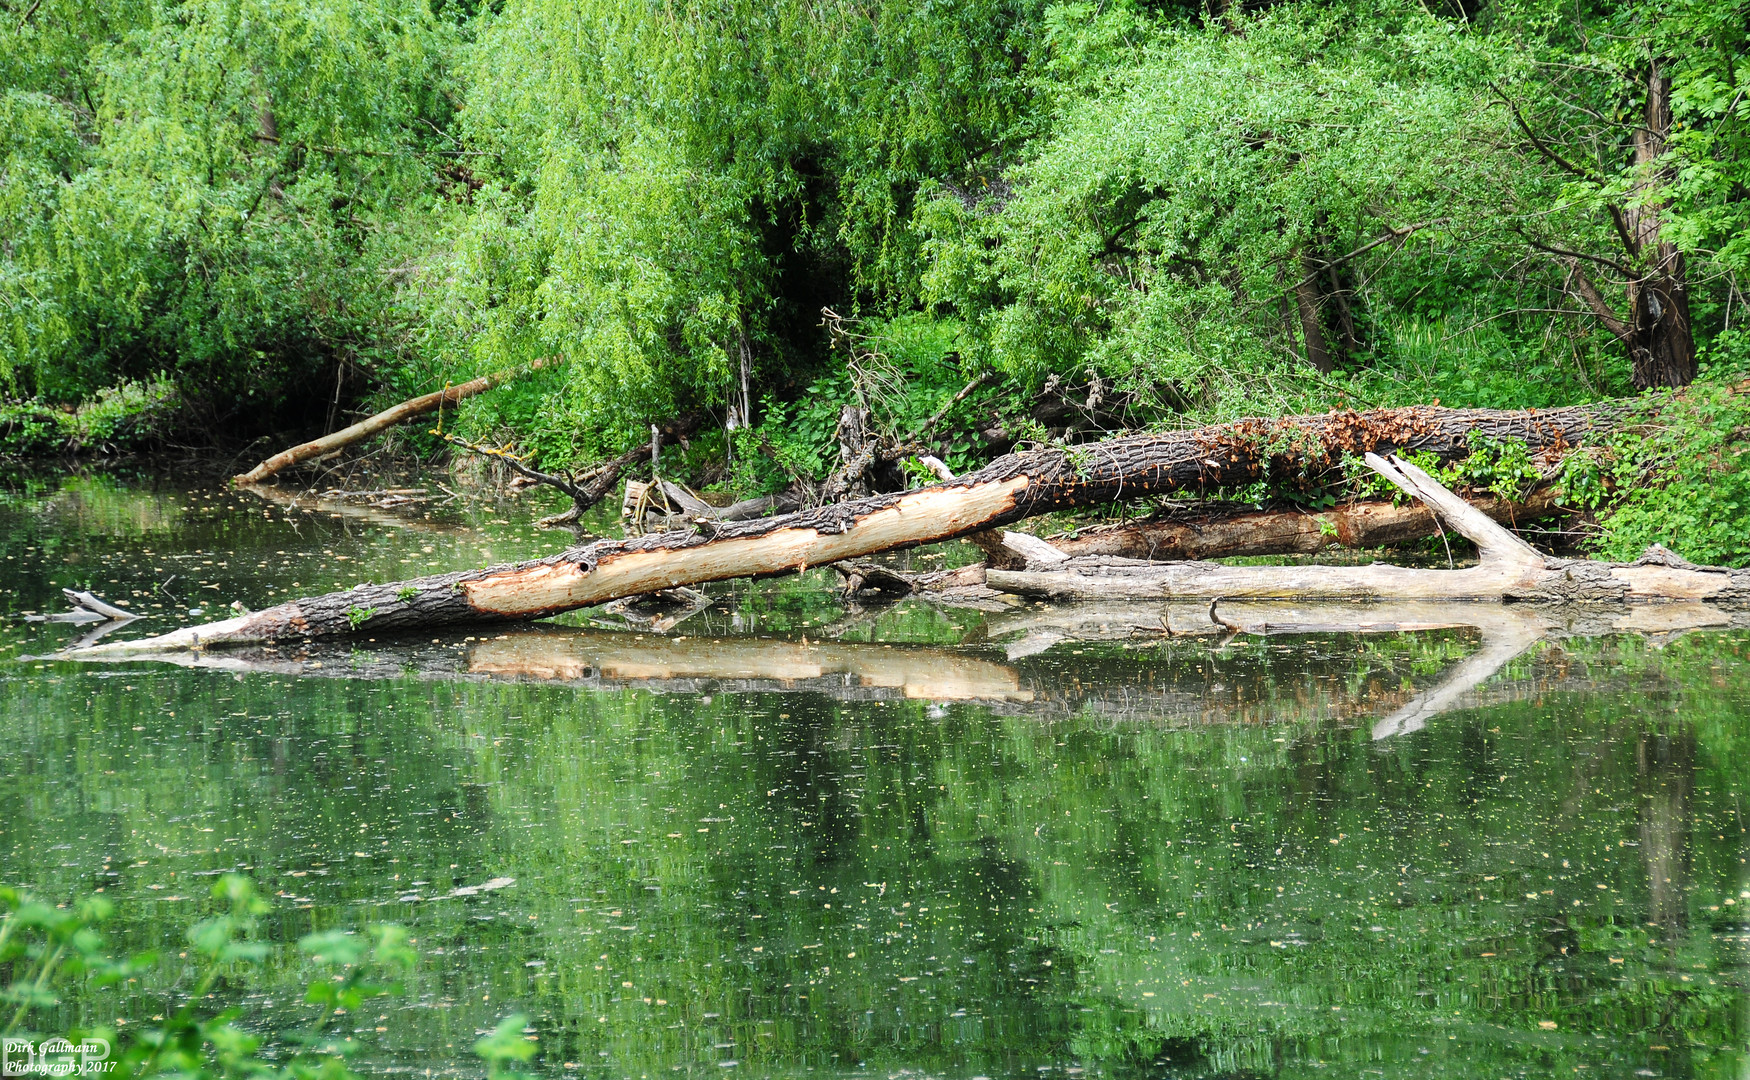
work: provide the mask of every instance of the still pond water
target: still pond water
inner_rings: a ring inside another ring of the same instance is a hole
[[[1376,740],[1373,726],[1478,648],[1474,632],[1092,641],[1029,632],[1016,615],[903,605],[846,619],[824,575],[718,590],[718,605],[662,636],[567,623],[164,664],[82,665],[40,658],[80,632],[21,616],[62,609],[60,586],[86,587],[152,615],[150,629],[307,592],[547,553],[564,538],[525,526],[547,507],[472,499],[384,508],[278,504],[156,476],[31,476],[0,481],[0,881],[61,901],[102,890],[120,906],[109,932],[116,949],[159,949],[160,965],[125,988],[69,987],[49,1024],[139,1025],[165,1013],[192,977],[176,958],[218,872],[247,872],[275,904],[261,931],[272,941],[388,920],[408,926],[421,958],[400,996],[349,1017],[368,1071],[477,1076],[469,1046],[504,1015],[526,1012],[544,1075],[654,1078],[674,1075],[1750,1077],[1750,633],[1572,638],[1540,644],[1422,730]],[[218,991],[265,1031],[296,1025],[309,972],[290,956]]]

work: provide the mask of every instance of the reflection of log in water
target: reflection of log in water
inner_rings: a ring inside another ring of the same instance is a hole
[[[272,486],[251,483],[240,485],[241,489],[287,511],[309,514],[325,514],[366,524],[439,534],[468,532],[464,528],[415,515],[411,512],[418,504],[403,512],[342,499],[326,498],[320,493],[299,492]]]
[[[543,628],[442,644],[380,645],[367,653],[320,642],[293,648],[159,654],[142,658],[213,670],[350,678],[421,678],[544,683],[588,690],[644,689],[659,694],[811,692],[846,701],[897,700],[980,703],[998,713],[1050,719],[1079,714],[1154,724],[1291,723],[1325,720],[1370,724],[1377,738],[1416,730],[1440,712],[1592,684],[1555,666],[1506,686],[1479,690],[1479,685],[1545,636],[1617,632],[1638,612],[1590,613],[1592,624],[1564,626],[1550,610],[1470,604],[1285,604],[1238,602],[1220,605],[1212,622],[1208,605],[1100,604],[1022,610],[995,618],[986,626],[990,637],[1013,637],[1005,655],[990,648],[744,638],[677,638],[594,630]],[[1328,649],[1331,635],[1443,630],[1482,635],[1480,647],[1423,690],[1406,690],[1397,678],[1355,686],[1353,649]],[[1221,649],[1234,638],[1233,625],[1243,634],[1303,638],[1301,649]],[[1082,659],[1067,646],[1077,642],[1122,642],[1133,648]],[[1698,605],[1689,625],[1723,625],[1730,617]]]
[[[477,643],[467,661],[470,674],[615,686],[640,685],[675,693],[716,686],[726,689],[822,689],[841,697],[886,696],[943,701],[1029,702],[1035,699],[1013,668],[969,654],[939,649],[832,642],[815,643],[754,639],[679,639],[610,633],[583,635],[519,634]]]

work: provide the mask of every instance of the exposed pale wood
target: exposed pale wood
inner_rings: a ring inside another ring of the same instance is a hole
[[[1478,547],[1481,562],[1463,570],[1427,570],[1378,564],[1365,567],[1313,566],[1229,566],[1199,562],[1161,564],[1087,556],[1023,571],[987,569],[987,586],[1024,596],[1057,599],[1196,599],[1241,598],[1395,600],[1413,599],[1572,602],[1613,602],[1707,600],[1732,604],[1750,602],[1750,571],[1694,566],[1655,546],[1633,565],[1548,558],[1440,485],[1414,464],[1397,457],[1388,461],[1369,452],[1364,460],[1378,473],[1430,505],[1439,516]]]
[[[288,449],[263,461],[252,469],[232,478],[237,485],[258,483],[284,469],[303,461],[319,457],[376,434],[388,428],[491,389],[510,378],[546,366],[548,360],[538,360],[515,371],[485,375],[455,386],[407,400],[343,429]]]
[[[955,479],[954,473],[941,459],[929,454],[917,455],[916,460],[933,474],[938,480],[947,481]]]
[[[1363,458],[1369,467],[1430,507],[1439,517],[1477,545],[1481,562],[1542,568],[1545,558],[1529,545],[1436,481],[1413,462],[1400,458],[1387,460],[1369,451]]]
[[[138,619],[142,615],[112,605],[102,600],[89,591],[76,590],[63,588],[63,593],[69,601],[78,607],[91,611],[107,619],[124,621]]]
[[[1051,543],[1031,535],[1009,530],[992,529],[970,534],[965,539],[985,552],[987,566],[1009,569],[1023,569],[1031,564],[1046,565],[1065,561],[1069,556]]]

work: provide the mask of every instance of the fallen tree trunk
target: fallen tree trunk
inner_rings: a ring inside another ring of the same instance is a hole
[[[509,372],[482,376],[461,384],[404,401],[350,426],[317,439],[297,445],[263,461],[249,471],[232,478],[238,484],[257,483],[292,465],[336,451],[388,428],[492,389],[508,379],[544,367],[548,361],[538,360],[522,368]]]
[[[1388,462],[1370,453],[1367,464],[1431,507],[1446,523],[1478,546],[1479,564],[1460,570],[1427,570],[1379,564],[1363,567],[1321,566],[1230,566],[1200,562],[1155,563],[1098,556],[1061,560],[1019,571],[988,569],[985,584],[996,590],[1034,598],[1067,599],[1160,599],[1431,600],[1479,600],[1560,603],[1699,601],[1728,605],[1750,604],[1750,570],[1695,566],[1656,546],[1632,564],[1550,558],[1543,555],[1436,482],[1418,467],[1399,458]]]
[[[987,560],[951,571],[912,572],[860,562],[834,564],[846,579],[845,594],[853,600],[891,600],[918,592],[951,603],[1000,594],[985,588],[987,570],[1037,570],[1078,557],[1105,556],[1154,562],[1264,555],[1314,554],[1331,547],[1362,549],[1395,545],[1436,536],[1440,530],[1437,516],[1425,506],[1370,499],[1317,512],[1297,508],[1259,509],[1244,505],[1192,503],[1167,516],[1098,526],[1071,535],[1045,539],[1012,530],[987,530],[963,538],[984,551]],[[1472,504],[1493,520],[1517,526],[1563,513],[1554,487],[1542,487],[1518,502],[1485,496]]]
[[[1073,536],[1051,538],[1046,542],[1066,557],[1105,556],[1158,561],[1261,555],[1314,554],[1333,547],[1368,549],[1409,543],[1438,535],[1438,518],[1425,504],[1398,505],[1386,500],[1367,500],[1316,511],[1291,508],[1261,509],[1234,506],[1212,512],[1194,504],[1181,511],[1147,520],[1117,523],[1084,529]],[[1555,517],[1562,512],[1554,485],[1536,488],[1521,501],[1487,497],[1473,499],[1471,504],[1495,522],[1514,525]]]
[[[603,540],[535,561],[349,590],[291,602],[238,618],[175,631],[158,638],[99,646],[108,651],[153,650],[535,618],[668,588],[740,577],[767,576],[952,538],[1000,526],[1037,514],[1155,494],[1231,486],[1328,470],[1342,454],[1378,450],[1427,450],[1447,459],[1466,455],[1472,431],[1521,439],[1535,450],[1558,452],[1613,421],[1622,407],[1607,405],[1544,411],[1447,410],[1429,407],[1242,422],[1172,433],[1127,436],[1067,449],[1054,448],[1004,456],[983,469],[944,483],[755,521],[725,524],[698,522],[693,529],[623,540]]]

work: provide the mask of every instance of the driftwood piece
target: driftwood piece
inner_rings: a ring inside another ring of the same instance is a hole
[[[138,614],[107,603],[88,591],[63,588],[63,595],[76,607],[88,610],[110,620],[130,621],[142,617]]]
[[[1147,495],[1245,483],[1284,471],[1329,468],[1339,454],[1377,449],[1423,449],[1448,458],[1467,454],[1472,431],[1520,438],[1536,450],[1558,450],[1609,424],[1617,409],[1609,405],[1544,411],[1452,410],[1421,408],[1244,422],[1182,432],[1121,437],[1084,446],[1007,455],[983,469],[942,484],[747,522],[696,524],[693,530],[593,543],[529,562],[375,585],[290,602],[237,618],[183,629],[142,642],[106,644],[104,650],[190,648],[291,638],[530,619],[682,585],[779,574],[967,535],[1042,513]],[[1242,581],[1224,579],[1216,595],[1281,595],[1291,582],[1262,585],[1263,593],[1246,593]],[[1641,594],[1660,584],[1658,572],[1635,574]],[[1574,578],[1613,592],[1596,574],[1576,572]],[[1370,587],[1389,596],[1391,583],[1380,577]],[[1185,564],[1193,578],[1210,571],[1204,564]],[[1293,569],[1260,567],[1255,574]],[[1392,568],[1372,568],[1387,578]]]
[[[233,478],[238,485],[257,483],[292,465],[336,451],[391,427],[492,389],[508,379],[545,367],[549,360],[538,360],[522,368],[509,372],[486,375],[436,392],[409,399],[343,429],[288,449],[263,461],[252,469]]]
[[[71,649],[83,648],[94,644],[113,631],[146,616],[109,604],[88,591],[63,588],[62,592],[73,608],[67,612],[42,615],[34,614],[24,616],[26,622],[73,624],[90,628],[67,647]]]
[[[618,456],[589,470],[575,480],[581,491],[566,491],[573,499],[573,506],[564,512],[539,519],[537,526],[547,528],[575,525],[584,513],[602,500],[616,485],[623,471],[648,454],[655,460],[661,440],[665,437],[672,440],[685,439],[704,422],[704,413],[690,413],[662,425],[652,425],[652,442],[635,446]]]

